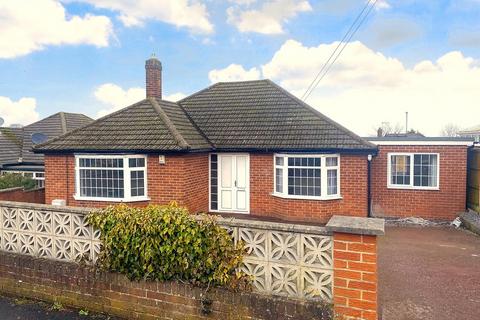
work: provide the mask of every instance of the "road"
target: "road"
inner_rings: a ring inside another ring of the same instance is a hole
[[[79,315],[78,310],[64,310],[60,311],[52,310],[52,305],[40,302],[35,302],[28,300],[8,298],[0,296],[0,319],[3,320],[89,320],[93,319],[100,320],[115,320],[114,318],[101,315],[93,315],[83,316]]]

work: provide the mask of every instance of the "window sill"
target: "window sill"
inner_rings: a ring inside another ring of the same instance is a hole
[[[271,193],[271,195],[279,198],[297,200],[312,200],[319,201],[317,200],[323,201],[334,200],[338,200],[343,199],[343,197],[339,195],[332,196],[326,197],[303,196],[293,195],[287,195],[276,193]]]
[[[403,186],[396,186],[388,185],[387,188],[389,189],[404,190],[408,190],[427,191],[438,191],[441,189],[438,187],[421,187]]]
[[[118,198],[108,198],[88,197],[84,197],[76,195],[72,196],[75,200],[82,201],[88,201],[107,202],[128,203],[139,202],[152,200],[148,197],[125,198],[120,199]]]

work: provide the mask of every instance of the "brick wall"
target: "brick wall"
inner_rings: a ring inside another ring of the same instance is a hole
[[[158,155],[149,155],[147,159],[148,193],[152,203],[159,204],[166,204],[174,200],[180,204],[188,207],[192,213],[208,211],[208,154],[191,154],[189,155],[167,155],[165,164],[159,164]],[[83,207],[102,207],[112,203],[100,201],[80,201],[73,198],[75,191],[75,159],[73,155],[45,155],[46,204],[50,204],[53,199],[67,199],[67,205]],[[133,202],[128,205],[139,206],[146,206],[149,202]]]
[[[376,236],[359,235],[342,233],[334,233],[334,289],[334,297],[335,313],[344,315],[346,320],[351,319],[375,320],[378,318],[377,307],[377,245],[377,240]]]
[[[359,155],[340,155],[340,192],[343,199],[321,201],[317,200],[287,199],[277,197],[272,195],[274,189],[273,164],[273,154],[250,154],[250,210],[253,214],[263,216],[280,218],[286,220],[325,223],[334,215],[367,216],[367,156]]]
[[[374,215],[384,217],[420,217],[433,220],[453,220],[461,212],[465,211],[466,203],[467,152],[467,146],[379,146],[378,155],[372,161],[372,211]],[[397,189],[387,189],[387,156],[388,152],[416,152],[439,153],[440,165],[440,179],[439,190]]]
[[[18,188],[12,188],[8,189],[0,190],[0,201],[10,201],[21,202],[34,203],[45,204],[45,189],[43,188],[31,190],[24,190],[22,186]]]
[[[332,319],[330,307],[317,301],[308,302],[278,297],[274,297],[245,292],[234,292],[217,288],[211,288],[206,297],[211,300],[210,315],[204,315],[202,301],[205,296],[204,289],[177,282],[131,282],[125,277],[117,274],[96,272],[90,268],[80,266],[76,264],[36,258],[0,252],[0,293],[57,303],[67,306],[98,312],[103,312],[128,319],[220,319],[224,320],[237,319]]]

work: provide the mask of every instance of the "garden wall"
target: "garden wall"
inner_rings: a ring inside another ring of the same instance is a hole
[[[59,303],[68,306],[111,314],[129,319],[294,319],[330,319],[329,306],[313,301],[305,301],[262,295],[254,293],[237,293],[223,289],[213,288],[205,295],[204,290],[190,285],[176,282],[132,282],[121,275],[109,273],[99,273],[73,263],[63,262],[15,254],[0,253],[0,289],[2,293]],[[211,305],[202,301],[205,297],[211,300]]]
[[[41,204],[45,203],[45,189],[43,188],[36,189],[30,190],[26,190],[22,187],[15,187],[17,188],[12,188],[0,190],[0,201],[14,201],[19,202],[36,203]]]
[[[243,263],[242,270],[253,277],[254,293],[230,293],[224,290],[214,290],[213,299],[219,313],[213,319],[290,319],[284,315],[291,315],[301,319],[323,319],[312,316],[321,304],[333,302],[335,312],[349,319],[377,319],[377,258],[376,236],[383,233],[383,220],[356,217],[334,216],[325,227],[267,222],[251,220],[218,218],[218,222],[232,235],[234,241],[243,241],[247,250]],[[164,314],[168,318],[179,319],[172,315],[177,308],[184,309],[190,315],[185,319],[200,319],[199,306],[199,289],[184,285],[174,284],[129,282],[119,275],[103,274],[97,275],[73,263],[79,258],[86,256],[95,261],[100,249],[99,231],[86,224],[85,216],[91,209],[0,201],[0,250],[6,253],[0,255],[0,292],[23,295],[43,300],[64,299],[66,305],[89,308],[96,311],[104,311],[114,314],[145,319],[152,318],[151,314]],[[99,310],[96,304],[104,305],[109,310]],[[293,310],[284,309],[290,305]],[[297,312],[310,316],[300,316]]]

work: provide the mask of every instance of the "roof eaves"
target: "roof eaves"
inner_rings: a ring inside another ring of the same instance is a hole
[[[190,149],[190,145],[189,145],[181,134],[177,129],[174,124],[162,108],[155,98],[149,96],[148,100],[151,104],[162,120],[176,141],[180,148],[185,149]]]

